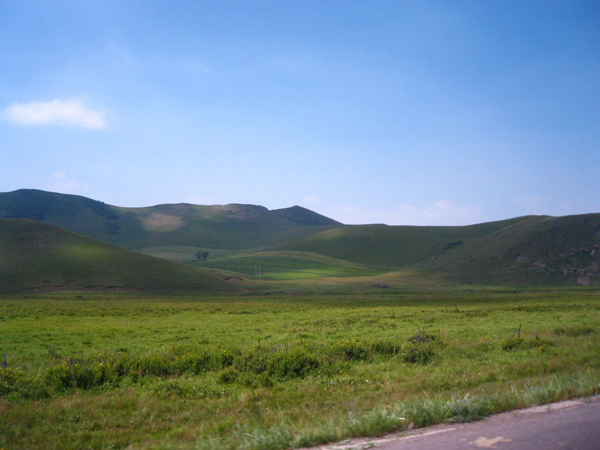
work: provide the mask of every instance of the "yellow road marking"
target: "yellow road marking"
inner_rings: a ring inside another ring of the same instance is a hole
[[[479,437],[474,441],[468,443],[473,444],[474,444],[478,447],[483,448],[493,448],[494,445],[501,442],[511,442],[512,440],[499,436],[501,437],[491,438],[489,439],[485,437]]]

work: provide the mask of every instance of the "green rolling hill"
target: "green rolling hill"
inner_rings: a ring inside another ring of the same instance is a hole
[[[56,226],[26,219],[0,220],[0,292],[16,292],[26,290],[63,290],[152,289],[191,289],[216,292],[223,291],[237,291],[236,287],[217,278],[205,270],[188,265],[176,263],[143,255],[64,230]]]
[[[254,265],[261,264],[272,279],[285,279],[371,276],[401,269],[455,282],[511,284],[600,284],[600,213],[564,217],[528,216],[467,226],[444,227],[368,225],[348,226],[301,207],[270,210],[261,206],[236,204],[207,206],[184,204],[159,205],[145,208],[124,208],[109,205],[83,197],[32,190],[19,190],[0,194],[0,219],[30,219],[58,226],[94,239],[163,258],[190,263],[204,268],[226,270],[253,277]],[[207,261],[194,261],[197,250],[210,252]],[[106,258],[117,257],[110,253],[104,253]]]
[[[512,220],[460,227],[393,226],[381,225],[369,225],[349,226],[320,232],[297,238],[270,246],[269,250],[303,251],[317,253],[335,258],[367,265],[398,267],[426,263],[431,259],[444,253],[448,246],[452,246],[459,240],[479,238],[486,236],[522,219],[512,219]]]
[[[502,221],[459,227],[419,227],[372,225],[345,227],[304,236],[271,246],[267,250],[316,252],[331,257],[371,266],[406,267],[417,267],[423,270],[441,272],[449,279],[465,282],[540,284],[600,283],[600,213],[562,217],[528,216]]]
[[[559,217],[539,216],[530,216],[483,237],[465,240],[464,245],[456,247],[440,256],[436,262],[437,268],[461,280],[469,279],[475,281],[494,279],[498,282],[534,282],[540,284],[561,284],[566,283],[593,284],[600,283],[600,213]]]
[[[237,250],[257,248],[272,244],[319,230],[341,226],[338,222],[298,206],[271,211],[261,206],[235,204],[206,206],[181,203],[139,208],[126,208],[114,206],[79,196],[24,189],[0,194],[0,219],[31,219],[52,224],[83,235],[131,249],[176,245],[192,246],[202,248]]]

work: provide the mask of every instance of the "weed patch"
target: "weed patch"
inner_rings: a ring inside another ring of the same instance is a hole
[[[554,329],[554,333],[559,336],[565,336],[574,337],[587,336],[592,334],[596,334],[596,330],[589,326],[572,326],[567,328],[561,327]]]
[[[515,336],[516,337],[507,338],[501,342],[501,346],[502,350],[507,351],[511,351],[529,349],[538,349],[543,352],[548,347],[554,346],[554,343],[548,340],[542,339],[537,336],[533,339],[526,339]]]
[[[86,390],[107,385],[116,386],[123,382],[137,382],[146,377],[157,377],[161,378],[185,375],[200,375],[217,371],[219,384],[229,384],[239,382],[245,386],[273,387],[274,380],[284,381],[289,379],[302,378],[317,372],[329,373],[340,364],[346,362],[372,361],[377,356],[391,358],[400,357],[403,362],[425,364],[431,361],[434,355],[433,345],[429,344],[429,339],[410,339],[409,343],[401,344],[394,340],[372,340],[367,342],[347,340],[335,341],[320,345],[310,345],[300,341],[290,344],[285,344],[283,348],[263,347],[244,349],[233,347],[197,347],[187,344],[152,352],[130,353],[124,348],[116,348],[114,353],[105,352],[93,354],[86,357],[80,356],[65,358],[35,376],[29,376],[22,372],[9,369],[0,370],[0,396],[11,394],[38,397],[47,395],[47,390],[36,391],[33,387],[44,386],[53,391],[62,392],[71,389]]]

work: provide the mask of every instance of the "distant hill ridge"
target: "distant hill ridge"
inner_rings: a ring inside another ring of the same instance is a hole
[[[131,249],[164,245],[187,245],[199,247],[228,249],[232,250],[254,248],[272,244],[297,236],[313,232],[315,227],[334,227],[343,226],[338,222],[299,206],[271,211],[261,206],[237,204],[205,206],[182,203],[178,204],[167,204],[141,208],[129,208],[113,206],[81,196],[54,193],[39,190],[24,189],[0,194],[0,219],[30,219],[53,224],[68,230]]]
[[[371,267],[378,271],[409,267],[419,271],[440,273],[449,281],[509,284],[600,284],[600,213],[559,217],[527,216],[500,221],[464,226],[427,226],[345,225],[299,206],[273,210],[261,206],[236,204],[204,206],[181,203],[139,208],[116,207],[83,197],[32,190],[0,193],[0,218],[31,219],[52,224],[83,235],[131,249],[183,246],[229,252],[307,252]]]

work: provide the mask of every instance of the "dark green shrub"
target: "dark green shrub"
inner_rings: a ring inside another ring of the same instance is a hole
[[[591,327],[587,326],[571,326],[573,327],[560,328],[556,328],[553,332],[557,335],[563,335],[573,337],[585,336],[596,333],[595,329]]]
[[[400,356],[401,356],[403,362],[408,363],[415,363],[426,364],[431,361],[435,355],[434,351],[432,346],[428,344],[418,343],[414,343],[411,345],[405,345],[401,350]]]
[[[74,388],[87,389],[105,384],[105,383],[117,380],[120,376],[117,370],[106,363],[90,363],[86,364],[80,361],[76,362],[70,360],[56,366],[49,368],[44,375],[44,382],[56,389],[61,390],[69,388]]]
[[[274,356],[267,361],[267,373],[273,376],[280,378],[293,377],[291,378],[301,377],[321,367],[319,361],[314,355],[309,353],[305,348],[296,348],[285,352],[272,354]]]
[[[18,389],[19,383],[23,381],[24,375],[21,371],[8,368],[2,368],[0,371],[0,396],[4,396]]]
[[[228,384],[235,382],[238,378],[239,376],[239,372],[235,369],[231,367],[225,369],[220,373],[218,377],[218,381],[219,383]]]
[[[234,359],[232,363],[235,367],[235,368],[241,372],[247,372],[256,374],[260,374],[267,370],[267,361],[269,356],[263,352],[257,351],[251,351],[247,353],[245,352]]]
[[[345,359],[357,361],[358,360],[368,360],[372,356],[367,345],[361,342],[352,341],[348,340],[345,340],[340,342],[334,343],[330,350],[333,355],[339,356]]]
[[[507,351],[513,351],[519,348],[523,344],[524,340],[523,338],[518,337],[514,337],[508,338],[504,340],[501,342],[501,346],[502,350]]]
[[[389,355],[392,354],[396,354],[399,352],[401,345],[397,341],[387,340],[373,340],[368,345],[370,352],[380,354],[385,354]]]
[[[535,338],[530,340],[526,340],[517,336],[502,340],[501,345],[502,350],[507,351],[514,351],[518,349],[524,350],[527,349],[538,349],[545,352],[546,347],[554,346],[553,342],[539,338],[539,336],[535,336]]]
[[[8,368],[2,368],[0,371],[0,397],[9,398],[22,398],[37,399],[49,397],[50,393],[47,387],[43,384],[41,380],[36,377],[26,377],[24,373],[19,370]]]
[[[238,381],[243,385],[249,387],[257,388],[258,387],[264,387],[269,388],[274,386],[274,382],[270,375],[266,373],[261,374],[257,375],[253,373],[246,373],[241,375]]]
[[[429,343],[434,342],[439,337],[433,334],[429,333],[428,333],[423,330],[419,330],[414,336],[412,336],[408,339],[410,342],[425,343]]]

